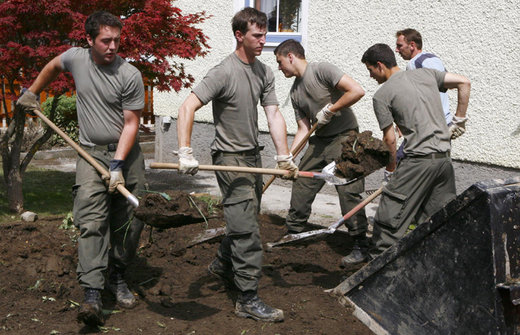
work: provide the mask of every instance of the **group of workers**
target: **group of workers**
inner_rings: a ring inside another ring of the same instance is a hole
[[[290,40],[281,43],[274,51],[279,68],[287,78],[295,77],[290,93],[298,128],[290,150],[287,142],[286,123],[279,109],[273,71],[257,59],[265,45],[267,20],[265,13],[249,7],[236,13],[231,22],[237,48],[219,64],[212,68],[185,100],[179,109],[177,122],[179,173],[195,174],[199,169],[190,144],[195,112],[211,100],[216,136],[210,148],[214,165],[262,167],[258,134],[258,102],[263,107],[276,151],[277,168],[288,171],[282,178],[293,180],[290,208],[286,219],[288,234],[305,231],[312,204],[324,181],[297,178],[299,170],[318,171],[338,157],[347,132],[359,129],[351,107],[366,94],[360,85],[336,66],[325,62],[307,62],[304,49],[298,41]],[[85,294],[77,319],[90,326],[103,325],[101,291],[106,288],[113,293],[118,304],[126,309],[134,307],[137,301],[124,280],[125,270],[135,255],[143,223],[134,217],[128,228],[119,229],[131,219],[132,206],[115,190],[120,183],[135,195],[144,187],[144,160],[137,140],[140,112],[144,106],[144,89],[140,72],[117,54],[122,25],[118,18],[107,12],[101,11],[88,16],[85,27],[89,49],[73,47],[49,62],[17,103],[25,112],[39,107],[38,96],[62,71],[69,71],[76,82],[80,145],[110,171],[110,179],[104,179],[82,156],[78,157],[74,195],[74,223],[79,229],[77,275]],[[347,228],[354,241],[354,248],[341,262],[343,266],[363,263],[375,257],[403,236],[410,223],[423,221],[455,196],[455,181],[450,156],[450,140],[464,133],[470,86],[469,80],[462,76],[446,72],[440,60],[432,54],[422,52],[421,35],[411,28],[397,33],[397,51],[410,62],[407,69],[423,69],[412,71],[401,71],[396,62],[394,51],[386,44],[375,44],[366,51],[361,59],[372,77],[382,86],[373,96],[373,108],[392,157],[385,169],[386,183],[375,218],[373,237],[367,238],[367,220],[363,209],[347,221]],[[239,292],[235,306],[236,315],[274,323],[284,319],[283,311],[268,305],[260,299],[257,292],[262,266],[263,251],[257,218],[262,194],[262,179],[260,175],[218,171],[216,176],[222,196],[226,233],[208,270]],[[364,179],[350,184],[336,186],[342,211],[346,213],[360,202],[364,186]],[[317,129],[298,167],[291,153],[316,123]],[[439,93],[451,88],[458,89],[457,109],[453,117],[449,112],[446,95],[441,101]],[[404,138],[398,161],[396,129]]]

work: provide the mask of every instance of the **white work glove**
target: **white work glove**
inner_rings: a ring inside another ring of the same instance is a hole
[[[317,120],[318,126],[319,127],[323,126],[329,123],[331,119],[334,115],[335,114],[328,109],[333,105],[329,103],[318,112],[316,116]]]
[[[288,155],[277,155],[276,154],[275,159],[277,162],[277,169],[289,170],[288,171],[290,172],[287,174],[279,177],[283,178],[281,179],[296,180],[298,177],[298,168],[296,164],[294,162],[292,153]]]
[[[18,99],[16,104],[23,110],[26,112],[30,112],[34,110],[34,109],[41,110],[40,105],[38,101],[38,96],[28,90],[27,89],[19,99]]]
[[[177,153],[179,157],[179,174],[188,174],[193,175],[197,173],[198,171],[199,162],[195,159],[193,155],[193,151],[191,147],[180,147]]]
[[[383,184],[386,185],[389,181],[392,175],[393,175],[393,171],[388,171],[386,168],[384,171],[383,182]]]
[[[461,117],[453,116],[452,124],[449,128],[449,131],[451,139],[455,139],[459,137],[465,133],[465,122],[469,119],[466,117]]]
[[[114,193],[116,190],[118,185],[123,185],[126,183],[125,182],[122,169],[124,165],[124,161],[122,160],[121,160],[114,159],[110,161],[110,178],[108,190],[109,193]]]

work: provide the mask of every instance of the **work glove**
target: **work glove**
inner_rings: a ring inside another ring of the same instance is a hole
[[[393,175],[393,171],[388,171],[386,168],[384,171],[383,181],[383,185],[386,185],[389,181],[392,175]]]
[[[318,112],[316,116],[317,120],[318,126],[319,127],[323,126],[329,123],[331,119],[334,115],[335,114],[328,109],[333,105],[329,103]]]
[[[288,155],[276,155],[275,158],[277,162],[277,169],[289,170],[289,173],[280,177],[283,179],[292,180],[296,180],[298,177],[298,168],[296,164],[294,162],[292,153]]]
[[[27,112],[31,112],[35,109],[40,110],[40,104],[38,101],[38,96],[26,89],[22,96],[18,99],[16,104],[24,111]]]
[[[179,174],[188,174],[193,175],[197,173],[198,171],[199,162],[195,159],[193,155],[193,151],[191,147],[180,147],[177,153],[179,157]]]
[[[459,137],[465,133],[465,122],[469,119],[466,117],[461,117],[453,116],[452,124],[449,128],[449,131],[451,139],[455,139]]]
[[[125,182],[122,169],[124,165],[124,160],[120,160],[114,159],[112,160],[111,160],[109,165],[110,167],[109,171],[110,173],[110,178],[108,190],[109,193],[114,193],[116,190],[118,185],[123,185],[126,183]]]

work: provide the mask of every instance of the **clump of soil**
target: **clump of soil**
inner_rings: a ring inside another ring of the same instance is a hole
[[[339,172],[342,176],[348,180],[366,176],[375,171],[388,164],[390,157],[390,152],[385,143],[372,136],[372,131],[366,131],[359,133],[355,131],[350,131],[347,138],[342,144],[342,151],[341,155],[336,161],[336,172]]]
[[[161,193],[156,192],[145,194],[140,200],[140,205],[135,209],[134,213],[135,217],[152,226],[165,229],[175,227],[196,223],[203,222],[208,218],[217,207],[209,208],[210,199],[204,200],[201,196],[191,195],[182,191],[172,190],[168,190]]]

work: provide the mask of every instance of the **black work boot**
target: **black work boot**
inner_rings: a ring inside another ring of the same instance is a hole
[[[95,327],[100,326],[104,324],[104,319],[102,309],[102,304],[100,290],[87,288],[85,290],[85,294],[84,303],[80,307],[77,318],[78,322],[83,322],[86,326]]]
[[[341,267],[347,268],[356,265],[366,262],[368,262],[369,258],[368,248],[369,246],[369,241],[365,234],[361,234],[359,235],[353,236],[354,244],[351,252],[346,256],[342,258],[341,263]]]
[[[134,308],[137,304],[137,300],[134,295],[129,289],[126,283],[123,278],[124,270],[113,267],[112,266],[109,270],[107,285],[107,287],[111,293],[115,296],[117,304],[123,308],[129,309]]]
[[[241,292],[237,300],[235,308],[235,314],[240,317],[247,318],[251,318],[258,321],[276,322],[280,322],[284,320],[284,315],[282,310],[280,309],[273,308],[264,303],[257,295],[256,291],[247,291],[245,292]]]
[[[224,264],[219,258],[215,258],[208,266],[208,272],[215,277],[223,281],[226,287],[230,288],[234,288],[236,287],[234,283],[234,277],[231,264]]]

